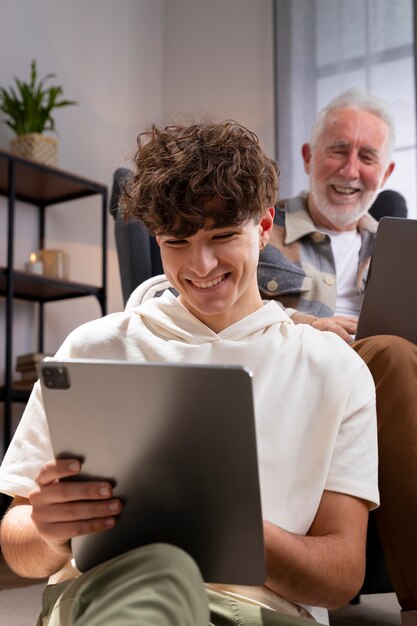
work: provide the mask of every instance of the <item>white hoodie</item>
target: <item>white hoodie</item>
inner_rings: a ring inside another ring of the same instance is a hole
[[[371,507],[378,505],[375,394],[373,380],[365,364],[348,345],[333,333],[317,331],[306,325],[295,325],[277,303],[269,301],[260,309],[217,334],[192,315],[168,289],[165,277],[155,277],[138,287],[129,300],[125,312],[113,314],[84,324],[69,335],[56,354],[57,359],[78,358],[123,359],[137,361],[202,363],[243,365],[253,371],[254,396],[263,518],[293,533],[305,535],[313,522],[324,489],[344,493],[369,501]],[[40,389],[37,383],[0,470],[0,492],[28,497],[40,466],[53,457]],[[158,291],[164,291],[159,297],[153,297]]]

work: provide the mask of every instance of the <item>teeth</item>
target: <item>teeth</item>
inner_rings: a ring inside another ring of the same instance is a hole
[[[333,185],[334,189],[339,193],[347,195],[350,195],[357,192],[359,190],[358,189],[350,187],[348,187]]]
[[[207,289],[215,286],[223,281],[225,277],[224,275],[210,281],[203,282],[191,281],[193,285],[199,288],[203,289]]]

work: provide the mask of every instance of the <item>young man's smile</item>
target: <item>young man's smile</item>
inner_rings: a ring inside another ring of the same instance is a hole
[[[164,269],[171,284],[180,294],[179,301],[202,322],[217,333],[263,306],[257,283],[257,269],[260,247],[267,242],[272,227],[274,210],[270,208],[257,224],[254,220],[236,226],[219,228],[208,218],[204,227],[191,236],[180,238],[164,235],[158,237]]]
[[[195,287],[199,289],[211,289],[215,287],[224,281],[231,274],[227,273],[219,276],[215,278],[207,279],[204,281],[200,281],[189,279],[189,282]]]

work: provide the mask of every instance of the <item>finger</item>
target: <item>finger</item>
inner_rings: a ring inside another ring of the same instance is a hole
[[[70,551],[69,541],[72,537],[93,532],[103,531],[114,527],[122,507],[120,500],[116,499],[104,502],[75,502],[45,506],[32,509],[32,520],[42,538],[54,549],[66,553]]]
[[[337,324],[332,330],[347,343],[351,343],[353,339],[352,338],[352,334],[349,330]]]
[[[351,334],[340,327],[337,327],[339,328],[335,331],[346,343],[350,344],[353,340]]]
[[[323,331],[329,331],[334,333],[341,337],[345,342],[350,343],[352,340],[350,333],[346,330],[332,318],[333,319],[327,319],[319,320],[312,325],[316,328]]]
[[[78,474],[81,470],[81,464],[79,460],[75,459],[56,459],[48,462],[41,468],[36,478],[36,482],[40,485],[46,485],[62,478]]]
[[[340,322],[344,321],[344,320],[356,323],[358,318],[354,316],[336,316],[332,319],[334,319]]]
[[[345,325],[346,326],[340,326],[339,324],[339,328],[340,328],[348,334],[350,335],[354,335],[356,332],[356,326],[354,325],[349,326]]]
[[[103,518],[97,518],[58,523],[42,523],[38,530],[43,539],[56,550],[68,552],[68,541],[72,538],[82,535],[99,532],[113,528],[116,523],[116,518],[112,516],[108,516]]]
[[[107,517],[101,518],[95,518],[87,520],[79,520],[71,522],[65,522],[58,524],[50,525],[50,532],[45,532],[44,535],[51,541],[64,542],[71,538],[82,535],[99,532],[113,528],[116,523],[116,518],[111,516]]]
[[[357,320],[352,318],[353,319],[347,318],[335,318],[335,322],[340,326],[346,330],[351,334],[356,331],[357,325]]]
[[[38,525],[53,523],[84,521],[96,518],[104,518],[114,516],[120,513],[122,505],[119,499],[112,499],[101,502],[93,501],[77,501],[53,504],[40,509],[34,508],[32,514],[33,521]]]
[[[29,499],[33,507],[40,503],[44,505],[59,503],[71,502],[81,500],[106,500],[112,497],[113,493],[113,488],[111,484],[106,482],[90,481],[81,482],[81,481],[57,481],[43,485],[38,485],[29,495]]]

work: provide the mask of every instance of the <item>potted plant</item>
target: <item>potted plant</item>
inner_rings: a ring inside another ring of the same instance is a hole
[[[45,82],[56,75],[51,73],[38,81],[36,63],[34,59],[31,64],[30,82],[27,83],[15,78],[15,88],[11,87],[8,90],[0,87],[0,109],[7,116],[5,122],[14,132],[17,136],[10,143],[10,148],[12,153],[22,157],[27,158],[53,166],[57,166],[58,158],[58,142],[56,138],[44,135],[45,130],[55,132],[55,123],[52,113],[55,109],[77,104],[75,101],[62,99],[63,86],[45,86]]]

